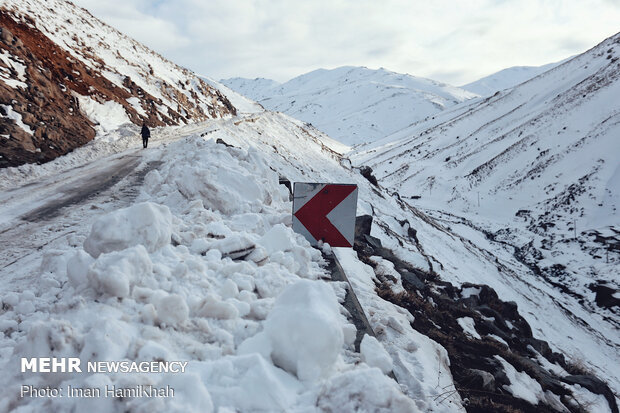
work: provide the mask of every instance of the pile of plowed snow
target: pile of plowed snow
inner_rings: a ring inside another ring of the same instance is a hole
[[[381,369],[367,364],[391,367],[391,359],[376,339],[363,342],[368,364],[360,362],[360,355],[352,352],[356,328],[347,321],[344,308],[339,304],[345,297],[344,283],[327,282],[321,253],[289,228],[291,204],[287,188],[278,184],[278,176],[255,149],[237,149],[192,137],[162,147],[163,166],[147,175],[137,204],[100,216],[79,248],[56,251],[43,260],[40,282],[46,285],[43,293],[27,291],[2,295],[3,312],[0,316],[4,354],[10,356],[2,371],[15,373],[2,375],[1,410],[40,411],[303,411],[356,411],[417,412],[416,404]],[[184,373],[119,372],[115,373],[19,373],[21,357],[79,357],[84,367],[88,361],[190,361]],[[174,397],[128,398],[104,397],[106,388],[133,388],[140,385],[174,389]],[[61,389],[66,397],[20,397],[21,384]],[[101,398],[67,398],[67,386],[101,388]],[[376,363],[368,347],[379,353],[380,361]]]

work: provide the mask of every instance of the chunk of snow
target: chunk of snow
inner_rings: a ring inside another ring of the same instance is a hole
[[[475,323],[472,317],[462,317],[457,319],[458,323],[466,334],[477,339],[481,339],[481,337],[477,332],[475,328]]]
[[[95,291],[118,297],[128,297],[132,287],[139,280],[152,272],[152,263],[146,249],[142,245],[138,245],[129,249],[102,254],[98,258],[89,268],[87,276],[88,276],[89,284]]]
[[[130,207],[112,212],[100,218],[93,224],[90,234],[84,244],[84,249],[92,256],[96,258],[102,253],[121,250],[139,244],[143,245],[151,253],[171,242],[171,213],[167,207],[149,202],[144,202]]]
[[[495,358],[500,361],[507,376],[510,382],[509,386],[504,384],[503,388],[508,391],[514,396],[525,400],[534,405],[537,405],[539,401],[544,398],[544,393],[540,384],[526,373],[524,372],[519,372],[509,363],[501,357],[496,355]]]
[[[275,364],[296,375],[302,380],[316,380],[328,373],[337,359],[344,342],[343,327],[340,316],[339,304],[332,288],[322,281],[301,280],[286,288],[276,300],[274,307],[264,324],[264,330],[271,342],[272,350],[271,356]]]
[[[181,323],[188,319],[189,313],[189,309],[183,297],[177,294],[170,294],[158,299],[155,304],[158,319],[162,322],[168,325],[176,325]]]
[[[264,358],[257,353],[233,357],[226,357],[208,364],[204,368],[201,373],[202,380],[206,383],[214,402],[218,406],[235,406],[234,411],[283,411],[289,411],[296,399],[296,395],[302,388],[299,382],[292,376],[281,370],[276,368]]]
[[[277,251],[284,251],[291,248],[291,230],[282,224],[278,224],[271,228],[258,242],[260,244],[264,247],[268,254],[273,253]]]
[[[205,298],[200,303],[198,307],[197,314],[198,316],[220,319],[234,319],[239,316],[239,312],[233,304],[223,301],[213,294],[207,294]]]
[[[361,342],[360,347],[361,359],[370,366],[379,368],[385,375],[391,372],[393,367],[393,362],[391,357],[376,338],[367,334],[365,334]]]
[[[89,266],[94,262],[94,258],[88,254],[83,250],[81,249],[76,251],[74,255],[67,260],[67,276],[71,284],[76,288],[78,288],[89,283],[87,276]]]
[[[349,412],[360,411],[390,413],[415,413],[419,411],[413,401],[402,394],[397,384],[386,376],[378,368],[348,371],[330,378],[322,387],[321,391],[318,395],[316,405],[320,411],[332,411]]]

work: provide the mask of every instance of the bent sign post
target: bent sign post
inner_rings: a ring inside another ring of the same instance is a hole
[[[354,243],[355,222],[358,190],[357,185],[351,184],[307,183],[301,183],[295,182],[293,193],[293,230],[303,235],[313,245],[317,245],[320,240],[334,247],[352,247]]]

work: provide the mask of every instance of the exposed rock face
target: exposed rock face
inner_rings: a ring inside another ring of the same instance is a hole
[[[102,115],[93,114],[93,108],[112,110],[109,116],[137,124],[145,121],[151,126],[173,125],[236,114],[236,110],[226,97],[190,72],[177,66],[97,20],[87,12],[63,0],[22,0],[4,2],[0,9],[0,167],[17,166],[24,163],[47,162],[88,142],[95,137],[99,121],[109,121],[104,110]]]
[[[442,345],[448,352],[450,359],[450,367],[456,387],[446,389],[442,396],[457,391],[464,401],[467,412],[578,412],[585,411],[574,398],[571,388],[565,385],[577,384],[595,394],[603,395],[612,412],[619,412],[614,395],[606,383],[567,361],[563,354],[554,352],[546,341],[535,338],[527,321],[521,316],[515,303],[501,300],[495,290],[487,285],[465,283],[459,287],[442,280],[438,274],[423,271],[396,257],[392,251],[382,246],[366,234],[356,238],[355,249],[361,259],[369,265],[376,266],[370,256],[379,256],[393,263],[395,270],[399,273],[405,292],[395,294],[390,286],[393,281],[381,275],[377,275],[377,291],[381,297],[406,309],[414,316],[412,327]],[[526,373],[540,387],[541,399],[535,405],[512,393],[506,365],[512,366],[518,374]],[[466,332],[458,320],[471,320],[472,331]]]

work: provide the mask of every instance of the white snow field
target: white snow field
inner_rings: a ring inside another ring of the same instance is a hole
[[[469,264],[455,248],[453,259],[443,261],[442,277],[456,283],[468,281],[489,284],[505,300],[514,300],[534,330],[575,361],[584,363],[609,381],[617,395],[620,391],[620,324],[617,305],[604,305],[604,297],[596,289],[607,288],[613,295],[609,300],[618,300],[620,231],[618,209],[620,205],[620,105],[620,37],[619,33],[588,51],[514,88],[479,101],[465,102],[436,115],[435,119],[412,126],[382,140],[360,147],[351,157],[353,164],[370,166],[381,184],[450,229],[451,237],[469,239],[472,248],[497,257],[496,268],[483,270]],[[446,246],[443,242],[427,240],[427,253],[437,257]]]
[[[361,354],[354,352],[355,327],[348,322],[343,306],[346,283],[329,281],[320,252],[291,230],[291,205],[287,188],[279,183],[279,174],[295,181],[356,182],[360,187],[358,214],[375,212],[391,228],[396,215],[416,219],[401,209],[394,199],[375,190],[359,173],[341,166],[338,152],[347,148],[284,114],[265,113],[153,131],[152,146],[141,150],[139,138],[125,129],[116,131],[46,165],[4,169],[0,174],[5,188],[0,193],[0,276],[2,280],[0,323],[0,411],[202,411],[276,411],[297,412],[326,411],[443,412],[464,411],[458,393],[444,394],[453,385],[446,350],[411,328],[409,312],[379,298],[374,289],[372,268],[360,262],[351,250],[337,251],[378,339],[365,338]],[[89,361],[188,361],[185,373],[20,373],[21,357],[79,357],[84,365]],[[19,397],[22,384],[43,388],[124,388],[141,385],[175,389],[174,397],[138,398]],[[409,243],[400,246],[377,225],[372,233],[410,260],[426,267],[424,255]],[[219,137],[235,148],[215,143]],[[96,156],[107,141],[110,145]]]
[[[453,86],[427,79],[393,72],[382,68],[374,70],[363,67],[345,66],[330,70],[319,69],[294,78],[282,84],[266,79],[254,79],[234,78],[221,80],[226,86],[258,102],[267,109],[283,112],[293,117],[310,123],[331,137],[348,145],[353,145],[380,139],[416,122],[432,116],[446,108],[477,96],[476,94]]]

